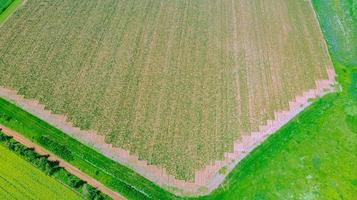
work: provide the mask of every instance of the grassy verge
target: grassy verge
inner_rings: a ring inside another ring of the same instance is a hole
[[[99,200],[110,199],[108,196],[102,193],[95,188],[85,182],[74,175],[68,172],[64,168],[60,167],[58,162],[49,160],[47,156],[43,156],[35,152],[33,148],[28,148],[22,144],[18,142],[11,137],[4,134],[0,131],[0,145],[5,147],[33,165],[35,167],[39,169],[45,173],[45,174],[54,178],[69,188],[75,191],[82,196],[82,198]]]
[[[312,199],[353,199],[357,193],[357,135],[356,131],[357,111],[357,67],[351,63],[340,61],[339,53],[331,50],[331,54],[334,59],[338,80],[342,87],[342,92],[331,94],[319,99],[297,117],[286,125],[244,159],[234,171],[229,175],[221,186],[209,196],[202,197],[202,199]],[[129,198],[136,199],[150,198],[155,199],[171,199],[175,197],[131,170],[106,158],[99,153],[71,138],[65,134],[3,99],[0,99],[0,111],[2,115],[0,122],[22,134],[37,144],[42,135],[47,135],[51,140],[72,149],[73,160],[69,162],[105,184],[109,187]],[[326,26],[322,22],[321,24],[325,35],[333,26]],[[322,13],[327,11],[316,9],[321,21],[323,17]],[[315,6],[324,3],[323,1],[313,1]],[[334,44],[328,40],[330,51]],[[335,12],[328,12],[332,16]],[[349,45],[355,45],[352,41]]]
[[[357,167],[352,162],[357,159],[357,155],[351,152],[357,152],[356,145],[357,138],[353,128],[356,119],[355,110],[357,105],[352,95],[355,91],[351,89],[352,77],[357,77],[357,72],[355,68],[336,65],[339,76],[339,81],[343,86],[343,92],[328,95],[318,100],[310,107],[276,133],[244,159],[239,165],[227,178],[223,185],[209,196],[201,198],[206,199],[233,199],[247,197],[251,199],[277,199],[284,197],[296,198],[300,196],[314,195],[314,197],[338,197],[342,195],[347,199],[356,193]],[[71,163],[104,183],[129,198],[138,199],[149,197],[156,199],[163,199],[174,198],[171,194],[164,191],[133,172],[133,171],[113,162],[87,147],[70,138],[61,132],[6,101],[0,100],[1,123],[22,133],[35,142],[40,142],[42,133],[58,143],[68,146],[72,151],[73,159]]]
[[[46,138],[62,147],[71,149],[71,156],[66,156],[66,154],[59,153],[55,148],[44,145],[48,150],[70,163],[109,187],[130,199],[163,199],[174,198],[174,195],[167,192],[139,175],[132,170],[113,161],[107,158],[101,154],[77,141],[38,118],[26,112],[15,105],[9,102],[4,99],[0,98],[0,123],[22,134],[33,142],[42,145],[45,134]],[[0,13],[0,26],[15,10],[21,4],[22,0],[14,0],[4,11]],[[69,181],[64,170],[60,170],[60,172],[53,175],[63,182]]]
[[[357,75],[356,68],[347,68],[337,65],[340,72],[338,77],[343,84],[343,92],[336,94],[330,94],[318,100],[310,107],[272,136],[243,160],[220,187],[209,196],[202,199],[299,199],[353,199],[357,193],[357,127],[357,102],[352,99],[352,94],[348,91],[351,81],[351,77]]]
[[[286,125],[256,149],[240,163],[226,179],[224,183],[215,191],[210,196],[202,197],[202,199],[355,199],[357,191],[357,68],[355,62],[357,58],[356,47],[357,40],[354,30],[357,26],[357,20],[356,15],[357,5],[354,1],[320,0],[314,0],[313,4],[319,19],[321,27],[329,47],[330,54],[333,59],[338,81],[341,85],[343,91],[327,95],[319,99],[297,117]],[[341,28],[346,32],[343,36]],[[335,25],[340,22],[340,26]]]
[[[4,145],[0,145],[0,199],[37,199],[41,200],[50,199],[57,199],[60,197],[64,199],[72,200],[77,199],[84,199],[74,191],[58,182],[54,179],[46,175],[37,168],[33,166],[26,161],[20,156],[11,151],[6,147]]]
[[[6,19],[14,12],[15,12],[16,8],[22,3],[22,0],[15,0],[2,12],[0,12],[0,25],[5,22]]]
[[[80,170],[93,177],[115,191],[116,191],[128,198],[137,199],[149,198],[156,199],[166,199],[175,197],[172,194],[165,191],[153,183],[144,178],[132,170],[113,161],[87,146],[82,144],[76,140],[45,122],[30,114],[13,104],[5,100],[0,98],[0,123],[22,134],[33,142],[40,145],[44,135],[50,140],[71,150],[71,156],[65,156],[51,149],[48,150],[80,169]]]

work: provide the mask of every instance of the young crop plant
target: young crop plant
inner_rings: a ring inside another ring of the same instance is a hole
[[[84,199],[80,195],[73,191],[54,179],[48,176],[32,165],[5,147],[1,143],[0,148],[0,199],[46,199],[55,199],[61,197],[69,200],[80,199]],[[1,138],[0,142],[3,143]],[[0,134],[0,139],[2,136]]]
[[[34,148],[29,148],[18,142],[11,137],[4,134],[0,128],[0,152],[4,154],[0,158],[2,163],[11,160],[12,156],[15,159],[7,165],[4,163],[4,166],[0,167],[0,179],[4,179],[3,175],[5,172],[4,168],[9,167],[16,168],[11,172],[19,171],[23,173],[15,177],[4,177],[8,180],[4,182],[0,181],[0,197],[8,198],[10,197],[17,198],[22,196],[23,198],[36,197],[39,199],[57,198],[61,197],[71,199],[75,197],[78,199],[93,199],[100,200],[111,199],[109,197],[83,180],[68,172],[59,165],[59,161],[50,160],[48,155],[41,155],[36,152]],[[22,177],[30,183],[37,190],[42,188],[44,191],[49,192],[48,196],[45,196],[45,192],[38,194],[32,194],[32,190],[25,192],[25,188],[23,188],[22,184],[17,182],[17,177]],[[22,193],[18,197],[12,195],[13,191],[11,191],[19,185]],[[27,173],[32,171],[38,178],[29,177]],[[52,186],[52,190],[43,186],[48,181]],[[24,163],[24,167],[21,169],[15,166],[21,163]],[[40,169],[44,173],[42,174],[37,173]],[[60,192],[65,192],[63,197]],[[29,181],[31,178],[34,180]],[[6,151],[12,151],[9,153]],[[32,166],[29,166],[31,162]]]
[[[32,0],[23,5],[0,27],[0,96],[21,105],[24,109],[39,117],[110,158],[131,168],[162,187],[187,195],[208,193],[217,187],[240,160],[265,139],[310,104],[309,100],[334,90],[335,76],[325,43],[310,1],[282,0],[253,1],[237,0],[232,1],[200,0],[154,0],[150,1],[136,0],[106,0],[98,1],[76,0],[50,1]],[[44,132],[38,139],[40,144],[69,161],[76,162],[70,148],[56,143],[56,139]]]

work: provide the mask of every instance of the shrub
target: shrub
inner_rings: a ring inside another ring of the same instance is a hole
[[[82,180],[75,176],[71,174],[69,174],[69,179],[67,180],[69,180],[68,184],[69,186],[77,189],[78,188],[84,185],[85,183],[86,182]]]
[[[0,141],[4,142],[5,141],[10,140],[12,137],[6,135],[1,132],[1,129],[0,132]]]
[[[44,156],[37,153],[34,148],[27,148],[27,147],[1,132],[0,128],[0,144],[4,145],[10,150],[16,153],[44,172],[48,175],[51,176],[62,169],[59,165],[59,161],[52,161],[48,159],[48,156]],[[106,199],[105,195],[95,188],[89,185],[84,181],[77,177],[73,175],[64,169],[63,169],[67,176],[67,179],[63,182],[67,185],[77,190],[82,188],[83,194],[89,199],[97,200]],[[69,159],[74,159],[70,151],[65,147],[51,140],[46,136],[41,136],[39,142],[50,149],[57,154],[61,154],[62,157]]]
[[[84,184],[83,187],[83,193],[88,199],[95,200],[101,200],[105,199],[104,194],[99,191],[95,188],[88,184]]]
[[[68,161],[72,161],[74,159],[72,154],[70,150],[68,150],[65,146],[58,143],[54,141],[47,136],[40,136],[40,137],[38,141],[41,145],[45,146],[45,147],[53,152],[57,155]]]

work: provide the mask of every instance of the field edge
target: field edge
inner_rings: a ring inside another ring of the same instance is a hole
[[[78,178],[85,182],[86,183],[92,186],[101,192],[107,195],[113,199],[125,199],[117,193],[112,191],[108,188],[91,177],[81,171],[67,162],[59,158],[54,154],[38,145],[35,144],[26,138],[22,135],[0,124],[0,134],[2,133],[3,134],[9,137],[10,137],[9,140],[13,140],[25,147],[31,149],[38,154],[45,157],[48,161],[56,163],[58,162],[58,166],[62,168],[73,176]],[[61,183],[73,190],[73,188],[69,187],[70,186],[61,182],[59,183]]]
[[[267,125],[261,127],[259,131],[251,133],[242,139],[234,142],[234,151],[225,153],[224,160],[216,161],[201,170],[197,171],[194,182],[188,182],[178,179],[168,174],[162,167],[148,165],[145,160],[139,160],[137,155],[130,155],[128,151],[115,147],[105,142],[105,138],[94,131],[81,130],[77,127],[75,127],[62,115],[52,114],[50,110],[46,110],[44,105],[40,104],[37,100],[26,99],[23,95],[18,95],[16,91],[0,87],[0,96],[18,106],[38,118],[48,123],[70,137],[88,147],[92,148],[96,151],[100,152],[104,156],[139,173],[143,177],[165,189],[177,195],[191,197],[205,195],[209,194],[221,184],[229,173],[220,174],[220,169],[224,168],[228,169],[228,172],[232,171],[237,164],[254,149],[258,147],[261,143],[265,141],[269,135],[273,134],[294,117],[310,105],[310,99],[323,96],[327,93],[335,91],[333,84],[335,84],[334,73],[333,69],[328,68],[327,72],[329,80],[316,80],[316,88],[305,92],[301,96],[297,96],[294,100],[289,103],[290,107],[288,111],[277,112],[274,120],[268,120]]]

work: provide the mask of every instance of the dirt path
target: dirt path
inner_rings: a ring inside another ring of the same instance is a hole
[[[49,155],[49,160],[56,161],[58,161],[60,166],[67,170],[70,173],[85,181],[92,186],[114,199],[114,200],[125,199],[124,197],[117,193],[111,190],[93,178],[82,172],[78,169],[67,162],[59,158],[45,149],[38,145],[25,138],[25,137],[18,133],[0,124],[0,131],[2,128],[2,132],[7,135],[13,137],[13,139],[26,146],[30,148],[34,148],[35,151],[41,155]]]

